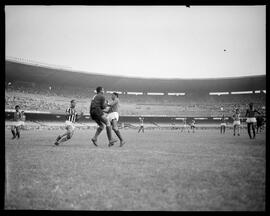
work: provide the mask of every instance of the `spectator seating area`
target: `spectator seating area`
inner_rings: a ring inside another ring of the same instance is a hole
[[[231,115],[234,108],[239,107],[243,116],[249,102],[253,102],[256,108],[261,109],[265,104],[265,93],[258,93],[260,94],[236,95],[224,95],[220,96],[200,95],[173,96],[163,95],[159,96],[153,95],[120,95],[120,115],[167,115],[188,116],[192,116],[196,117],[201,116],[219,116],[223,113],[226,115]],[[23,110],[48,111],[58,113],[63,113],[68,106],[71,99],[77,99],[77,110],[89,114],[89,109],[90,101],[94,94],[94,88],[87,89],[78,87],[54,86],[42,85],[28,86],[11,84],[13,85],[6,85],[5,92],[5,109],[14,109],[15,105],[19,104]],[[109,101],[110,99],[110,94],[105,94]],[[224,112],[221,111],[220,107],[224,107]]]

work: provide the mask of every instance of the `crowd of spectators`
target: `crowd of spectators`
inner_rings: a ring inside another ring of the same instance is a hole
[[[265,93],[258,93],[260,94],[236,95],[225,95],[219,96],[205,95],[191,96],[187,94],[186,96],[150,95],[120,95],[120,102],[121,100],[120,111],[120,115],[166,115],[189,116],[218,116],[223,113],[226,115],[230,115],[235,108],[240,108],[242,116],[247,108],[248,103],[253,102],[257,109],[265,109]],[[85,113],[89,112],[90,99],[94,96],[94,88],[84,89],[86,88],[74,87],[42,85],[29,86],[10,84],[12,85],[7,84],[5,90],[5,109],[13,109],[18,104],[25,110],[46,111],[58,113],[63,113],[68,106],[71,99],[77,99],[77,109]],[[104,95],[110,100],[109,94]]]

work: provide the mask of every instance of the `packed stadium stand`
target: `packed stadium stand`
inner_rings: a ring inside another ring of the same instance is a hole
[[[185,116],[221,116],[221,106],[225,115],[231,115],[234,108],[239,107],[243,115],[249,102],[253,102],[258,109],[265,109],[265,99],[266,93],[262,91],[265,89],[265,76],[261,76],[226,79],[183,80],[159,80],[143,79],[120,77],[73,72],[17,62],[10,61],[6,61],[5,103],[5,109],[13,109],[18,103],[24,110],[47,111],[57,113],[63,113],[68,106],[71,99],[77,99],[77,109],[85,113],[89,112],[90,99],[95,95],[94,90],[99,84],[107,90],[115,90],[124,93],[119,95],[121,103],[120,110],[120,115],[162,115]],[[249,94],[208,95],[212,91],[216,92],[249,91],[253,92]],[[168,95],[168,92],[183,92],[186,94],[181,96]],[[147,95],[147,92],[161,92],[166,95]],[[131,95],[126,92],[142,92],[142,95]],[[110,94],[105,94],[109,100]],[[260,93],[253,93],[259,89]],[[144,81],[144,86],[141,85]]]

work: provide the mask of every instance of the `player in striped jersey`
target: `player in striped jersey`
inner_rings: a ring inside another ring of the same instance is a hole
[[[15,106],[15,111],[13,119],[13,122],[11,127],[11,131],[13,135],[12,139],[15,139],[17,137],[19,140],[20,136],[20,130],[21,128],[24,124],[23,117],[24,119],[23,111],[20,110],[20,106],[18,105]]]
[[[238,107],[235,111],[235,113],[233,115],[233,121],[234,119],[233,124],[234,135],[233,133],[234,137],[235,135],[236,129],[237,127],[238,136],[240,136],[240,126],[241,124],[240,119],[240,115]]]
[[[82,111],[80,115],[75,111],[76,102],[75,100],[71,100],[70,108],[66,109],[65,115],[66,113],[66,119],[65,124],[66,132],[63,134],[58,136],[56,140],[55,145],[59,145],[59,144],[68,140],[73,136],[75,128],[74,124],[76,120],[82,117],[83,113]]]

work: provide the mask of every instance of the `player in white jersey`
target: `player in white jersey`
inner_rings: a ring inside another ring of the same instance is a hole
[[[187,125],[187,119],[185,118],[183,118],[183,128],[182,126],[181,132],[185,131],[183,130],[188,130],[188,134],[189,133],[189,129]]]
[[[196,125],[195,119],[192,119],[190,126],[191,126],[191,130],[192,130],[194,134],[195,131],[195,123]]]
[[[141,115],[139,118],[140,124],[140,126],[138,132],[139,134],[141,130],[144,134],[144,119]]]
[[[68,109],[67,108],[65,113],[66,115],[65,127],[66,131],[64,134],[58,136],[56,140],[55,145],[57,145],[58,147],[59,144],[68,140],[73,136],[75,128],[74,124],[76,120],[82,117],[83,116],[83,112],[82,111],[80,115],[75,111],[76,102],[75,100],[71,100],[70,105],[70,106]]]
[[[112,101],[111,102],[107,104],[109,108],[107,118],[111,124],[113,130],[119,139],[120,141],[120,147],[122,147],[125,143],[125,142],[122,137],[117,124],[118,124],[119,116],[118,110],[119,108],[119,97],[118,93],[114,92],[113,92],[111,96]],[[109,147],[110,147],[115,143],[109,143]]]
[[[233,134],[235,137],[236,128],[238,133],[237,135],[240,136],[240,126],[241,124],[240,119],[240,115],[238,107],[235,111],[235,113],[233,115],[233,121],[234,119],[233,124],[233,128],[234,132]]]

